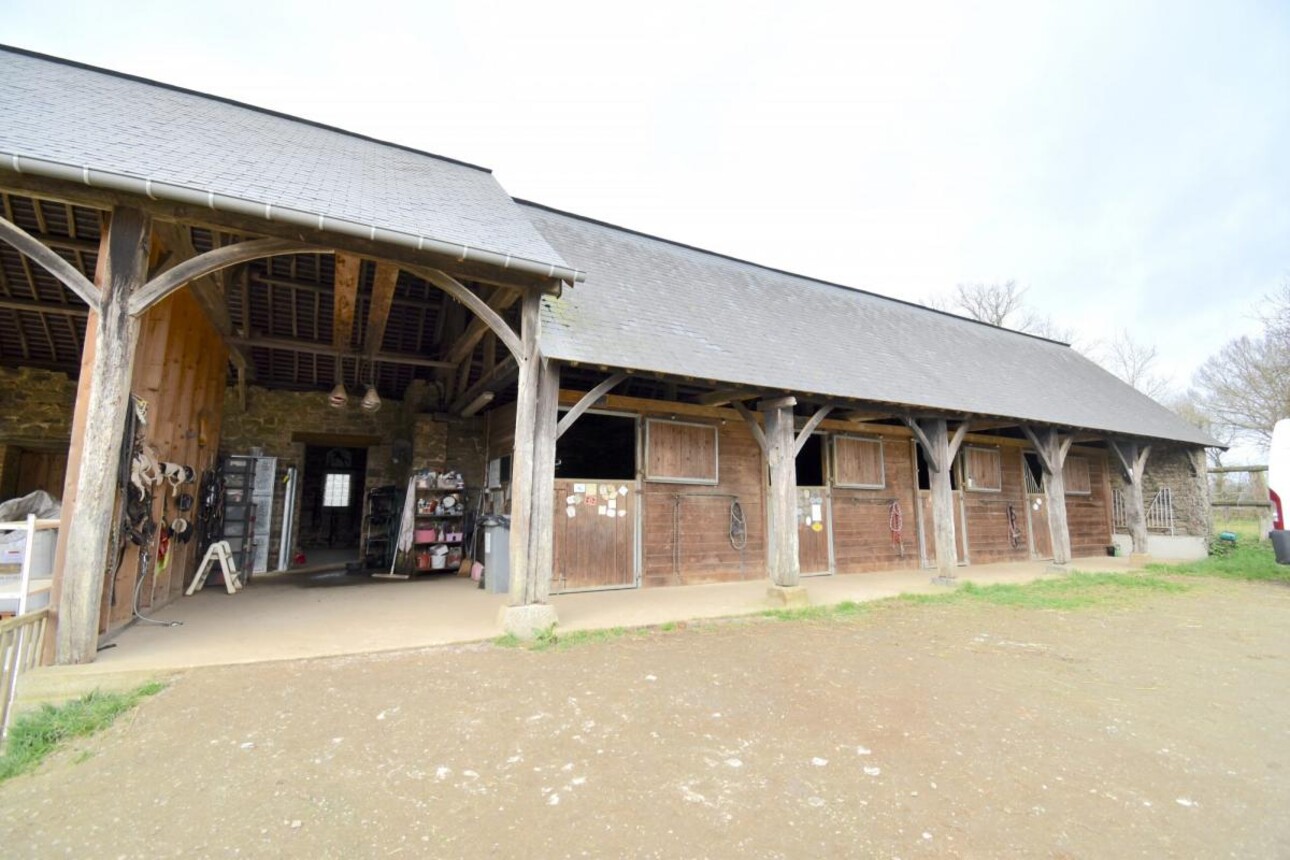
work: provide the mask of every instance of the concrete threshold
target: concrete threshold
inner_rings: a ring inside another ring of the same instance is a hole
[[[233,595],[211,588],[163,607],[151,617],[162,622],[180,622],[181,627],[137,623],[117,634],[93,664],[46,667],[24,674],[19,685],[20,709],[44,702],[62,701],[95,689],[120,691],[195,668],[380,653],[490,640],[502,634],[498,613],[506,604],[506,596],[486,594],[469,579],[443,575],[399,581],[376,581],[366,577],[312,576],[293,573],[255,577],[246,589]],[[555,595],[551,600],[563,631],[660,625],[665,623],[756,614],[769,608],[765,578],[741,582]],[[810,605],[878,600],[903,594],[944,593],[945,586],[932,583],[927,570],[908,570],[806,577],[801,582]],[[1034,561],[960,567],[957,581],[979,584],[1024,583],[1045,577],[1049,563]],[[1073,560],[1069,569],[1098,572],[1133,570],[1125,558],[1098,557]]]

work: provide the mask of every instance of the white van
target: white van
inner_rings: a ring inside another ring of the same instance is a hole
[[[1269,497],[1273,507],[1273,531],[1271,535],[1279,563],[1290,564],[1290,532],[1287,532],[1286,508],[1290,506],[1290,419],[1284,419],[1277,422],[1274,428],[1269,452],[1268,469],[1268,479]]]

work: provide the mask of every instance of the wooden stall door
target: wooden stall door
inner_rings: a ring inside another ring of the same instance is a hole
[[[798,487],[798,524],[800,573],[804,576],[826,575],[832,572],[831,540],[832,536],[829,493],[826,487]]]
[[[555,486],[554,563],[552,593],[586,590],[635,587],[636,583],[635,544],[636,522],[636,488],[631,482],[579,481],[571,479],[556,479]]]
[[[1047,500],[1043,493],[1032,493],[1027,496],[1031,554],[1032,559],[1051,559],[1053,555],[1047,508]]]

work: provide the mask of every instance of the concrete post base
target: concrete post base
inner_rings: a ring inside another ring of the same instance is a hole
[[[930,582],[935,585],[947,587],[956,587],[958,583],[957,576],[938,575],[931,578]]]
[[[809,606],[809,599],[806,588],[802,586],[786,586],[770,585],[767,589],[767,602],[774,608]]]
[[[1128,562],[1131,567],[1143,567],[1153,562],[1151,555],[1147,553],[1131,553],[1128,557]]]
[[[499,612],[499,622],[504,632],[524,641],[532,641],[540,634],[554,627],[559,622],[555,609],[548,604],[528,604],[503,607]]]
[[[1051,574],[1065,574],[1069,572],[1071,568],[1065,563],[1050,562],[1047,566],[1044,572]]]

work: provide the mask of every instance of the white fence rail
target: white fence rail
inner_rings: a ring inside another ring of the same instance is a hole
[[[7,619],[0,623],[0,713],[0,736],[6,735],[9,725],[19,677],[22,673],[39,665],[42,645],[49,613],[48,607],[39,610]]]

